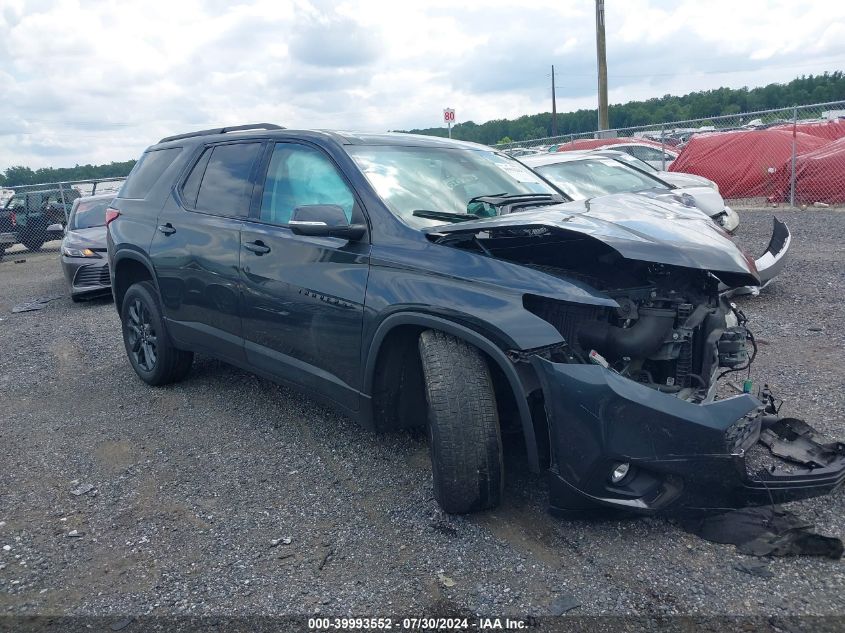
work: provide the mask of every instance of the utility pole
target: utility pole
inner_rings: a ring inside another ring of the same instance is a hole
[[[607,75],[605,33],[605,23],[604,0],[596,0],[596,32],[597,54],[598,78],[598,130],[605,130],[609,129],[608,114]]]
[[[555,73],[554,66],[552,64],[552,73],[551,77],[552,87],[552,136],[558,136],[556,102]]]

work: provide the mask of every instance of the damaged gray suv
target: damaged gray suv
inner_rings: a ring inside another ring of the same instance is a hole
[[[186,377],[198,351],[315,394],[377,431],[419,426],[429,430],[435,497],[447,512],[466,512],[495,506],[500,501],[503,479],[502,441],[523,443],[531,470],[548,473],[551,506],[559,511],[601,507],[647,512],[781,502],[830,492],[845,480],[845,446],[822,442],[805,422],[778,417],[770,393],[717,397],[717,384],[727,373],[748,368],[756,345],[749,325],[718,288],[760,284],[755,265],[720,228],[696,210],[622,194],[569,202],[537,174],[488,147],[421,136],[289,130],[265,124],[210,130],[165,138],[145,152],[106,214],[112,287],[129,362],[142,381],[158,386]],[[766,449],[771,465],[757,473],[745,465],[750,450]]]

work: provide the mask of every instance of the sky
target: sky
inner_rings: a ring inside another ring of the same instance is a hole
[[[555,65],[559,112],[596,107],[595,6],[593,0],[346,0],[143,0],[0,0],[0,171],[11,165],[63,167],[131,159],[163,136],[198,129],[251,122],[270,122],[293,128],[325,128],[379,131],[442,126],[442,108],[455,108],[457,121],[509,118],[551,110],[550,66]],[[721,87],[751,87],[790,80],[799,75],[845,69],[845,3],[828,0],[708,0],[605,0],[610,104]]]

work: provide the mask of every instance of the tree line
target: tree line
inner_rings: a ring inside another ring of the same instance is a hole
[[[57,168],[47,167],[34,170],[24,166],[13,166],[0,173],[0,186],[28,185],[33,184],[95,179],[127,176],[137,160],[132,160],[120,162],[113,162],[103,165],[78,165],[67,168]]]
[[[681,96],[668,95],[643,101],[636,101],[609,106],[609,119],[611,128],[620,128],[682,120],[702,118],[832,101],[845,100],[845,72],[837,71],[820,75],[801,76],[785,84],[774,84],[752,89],[746,87],[738,89],[722,88],[691,93]],[[552,121],[551,112],[522,116],[516,119],[497,119],[479,125],[471,121],[459,123],[452,127],[453,138],[490,145],[500,142],[519,141],[552,136]],[[0,173],[0,186],[7,186],[127,176],[137,161],[130,160],[102,165],[78,165],[68,168],[40,168],[35,170],[22,166],[13,166]],[[583,109],[573,112],[557,114],[559,135],[575,134],[594,131],[596,127],[597,109]],[[448,133],[445,127],[408,130],[413,133],[445,137]]]
[[[818,75],[801,76],[785,84],[773,84],[751,89],[744,87],[739,89],[721,88],[713,90],[694,92],[681,96],[666,95],[662,97],[609,106],[609,123],[611,128],[621,128],[692,119],[696,119],[840,100],[845,100],[845,72],[837,71]],[[490,145],[502,142],[527,140],[552,136],[552,114],[548,112],[532,115],[525,115],[515,119],[498,119],[479,124],[469,120],[452,126],[452,138]],[[597,109],[582,109],[574,112],[557,114],[558,134],[563,135],[593,132],[597,125]],[[407,130],[412,133],[444,137],[448,135],[446,127]]]

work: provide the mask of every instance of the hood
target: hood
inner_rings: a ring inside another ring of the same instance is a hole
[[[676,188],[669,191],[661,190],[648,190],[641,193],[670,204],[682,203],[682,196],[690,196],[696,207],[705,213],[709,217],[713,217],[722,213],[725,205],[724,201],[720,194],[714,189],[705,185],[697,185],[693,186],[676,186]]]
[[[106,226],[95,227],[80,229],[69,230],[64,237],[64,241],[67,246],[71,244],[94,250],[104,250],[107,248],[106,235]]]
[[[718,189],[716,183],[705,177],[693,174],[678,172],[664,171],[660,171],[655,175],[662,180],[677,187],[704,186],[714,189],[718,194]]]
[[[497,229],[522,229],[537,228],[585,235],[603,243],[628,259],[706,270],[712,273],[728,286],[759,285],[760,281],[753,259],[748,256],[733,242],[728,234],[697,209],[671,204],[637,194],[617,194],[545,207],[532,211],[514,213],[489,219],[430,227],[424,231],[432,236],[489,231]]]

